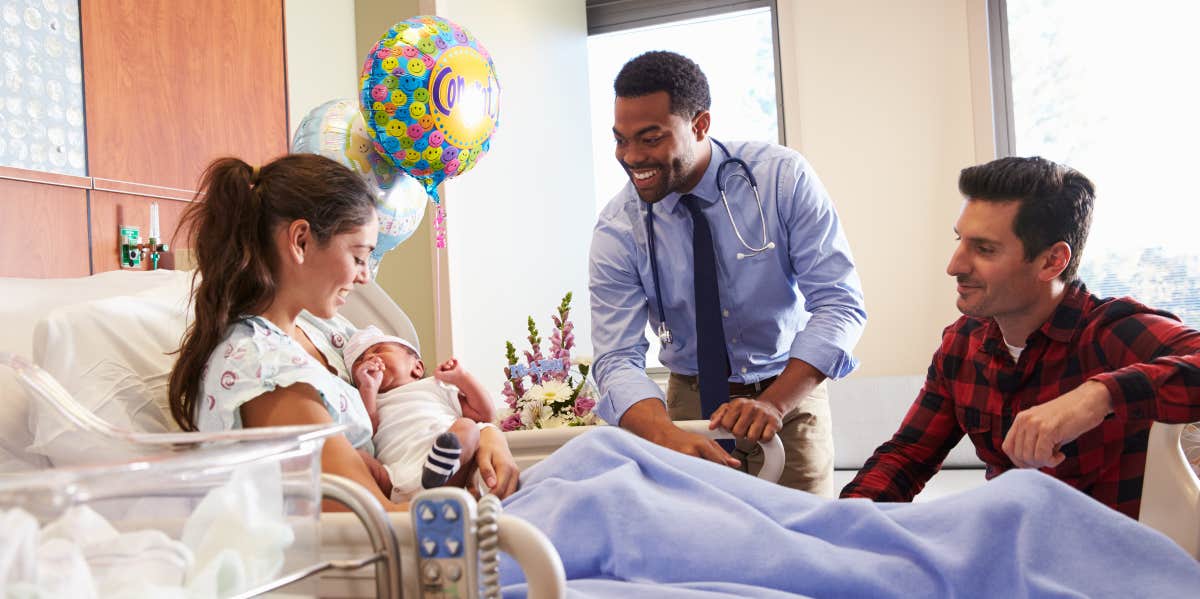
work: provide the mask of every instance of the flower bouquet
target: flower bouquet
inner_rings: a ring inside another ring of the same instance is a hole
[[[519,361],[513,342],[506,342],[507,365],[504,370],[506,379],[502,393],[509,408],[502,413],[500,427],[506,431],[604,424],[593,412],[598,396],[598,390],[588,377],[591,358],[571,358],[571,351],[574,346],[573,324],[569,319],[572,294],[568,291],[553,317],[554,326],[547,355],[542,353],[540,336],[533,317],[528,318],[528,338],[530,349],[523,352],[524,362]]]

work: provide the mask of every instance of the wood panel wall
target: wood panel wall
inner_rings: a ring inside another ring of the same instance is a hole
[[[25,182],[11,173],[17,169],[0,170],[0,276],[59,277],[85,275],[118,268],[118,226],[139,226],[143,239],[149,231],[149,203],[159,202],[162,238],[172,241],[179,217],[195,193],[198,178],[211,159],[232,154],[258,165],[288,151],[283,0],[207,0],[197,3],[168,0],[80,0],[88,175],[74,188],[49,183],[62,176],[44,173]]]
[[[81,0],[81,16],[89,174],[97,178],[191,190],[208,161],[224,155],[237,155],[254,165],[286,152],[288,139],[284,61],[283,8],[281,0],[210,0],[180,3],[175,0]]]
[[[88,245],[87,190],[80,187],[0,178],[0,235],[0,275],[14,277],[44,277],[48,276],[75,277],[88,275],[90,271]],[[11,174],[17,169],[4,169]]]

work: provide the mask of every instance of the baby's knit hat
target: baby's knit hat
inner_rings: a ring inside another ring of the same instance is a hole
[[[359,358],[370,346],[380,343],[390,342],[399,344],[411,350],[419,357],[420,353],[412,342],[396,336],[384,334],[380,329],[372,325],[355,332],[343,349],[344,360],[348,368],[352,369]]]

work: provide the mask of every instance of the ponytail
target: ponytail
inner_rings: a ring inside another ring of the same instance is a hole
[[[183,338],[176,364],[170,376],[168,395],[172,416],[184,431],[197,431],[195,417],[205,365],[230,326],[243,315],[260,313],[274,301],[279,255],[272,236],[277,226],[301,219],[307,220],[317,241],[323,243],[338,234],[363,225],[375,217],[373,200],[364,182],[349,169],[331,160],[312,154],[286,155],[258,169],[237,158],[220,158],[211,163],[202,175],[197,196],[183,217],[178,231],[185,231],[197,266],[193,279],[200,277],[192,298],[194,317]]]

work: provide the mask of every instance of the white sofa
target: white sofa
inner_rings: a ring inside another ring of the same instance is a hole
[[[878,446],[892,437],[915,399],[924,381],[924,375],[870,377],[854,376],[830,383],[830,401],[833,420],[835,455],[835,492],[839,492],[852,479]],[[985,480],[983,464],[976,455],[969,438],[965,436],[949,455],[941,471],[930,480],[914,501],[927,501],[983,484]]]

